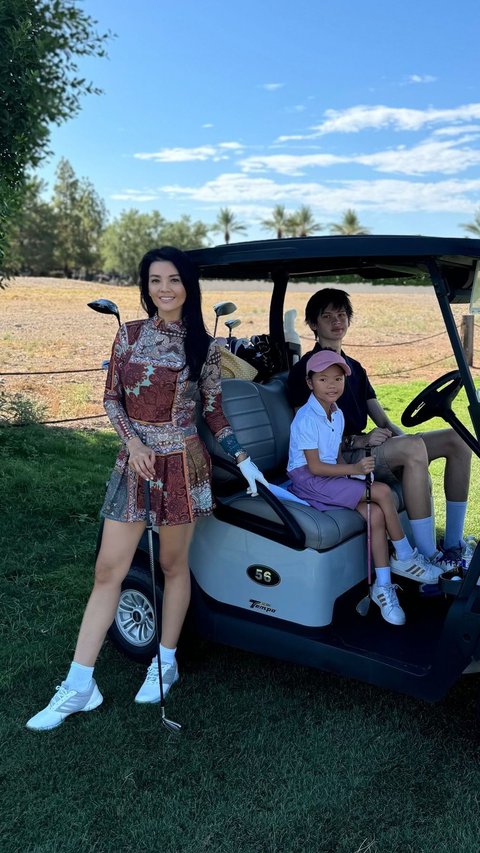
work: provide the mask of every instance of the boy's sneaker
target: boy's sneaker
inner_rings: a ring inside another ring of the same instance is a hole
[[[84,692],[79,692],[71,688],[64,681],[58,687],[48,706],[31,718],[26,724],[27,729],[38,731],[49,730],[61,725],[67,716],[74,713],[91,711],[98,707],[103,701],[103,697],[98,688],[93,678],[90,688]]]
[[[390,558],[390,565],[392,572],[420,583],[435,584],[444,570],[442,567],[428,561],[415,547],[412,557],[406,560],[399,560],[395,555]]]
[[[462,564],[463,551],[464,547],[461,543],[456,547],[446,549],[443,544],[443,540],[440,540],[439,549],[437,553],[430,561],[435,565],[441,566],[444,571],[451,571]]]
[[[160,700],[160,687],[158,671],[158,662],[154,658],[148,669],[146,678],[135,697],[135,703],[158,703]],[[164,698],[166,696],[173,685],[179,678],[177,663],[175,659],[174,664],[162,663],[162,681]]]
[[[406,620],[405,614],[398,601],[396,590],[398,588],[396,584],[378,585],[375,583],[372,588],[372,600],[379,606],[381,614],[384,620],[393,625],[404,625]]]

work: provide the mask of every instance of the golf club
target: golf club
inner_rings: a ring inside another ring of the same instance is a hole
[[[111,314],[117,317],[119,327],[121,324],[120,315],[119,310],[116,304],[110,300],[102,298],[97,300],[87,303],[88,306],[97,312],[107,314]]]
[[[228,328],[229,332],[227,344],[227,348],[231,350],[231,346],[232,330],[238,327],[241,323],[241,319],[234,319],[225,321],[225,326]]]
[[[216,303],[213,308],[215,315],[215,322],[213,336],[214,338],[216,335],[217,326],[218,322],[218,318],[232,313],[238,308],[233,302],[223,301],[225,302]]]
[[[367,514],[367,575],[369,591],[367,595],[359,601],[356,607],[357,613],[362,616],[367,616],[369,609],[371,600],[372,588],[372,574],[371,533],[371,490],[372,474],[368,473],[365,480],[366,488]],[[371,448],[368,444],[365,448],[365,456],[371,456]]]
[[[181,725],[166,718],[165,713],[165,704],[162,675],[162,667],[160,649],[160,639],[156,595],[155,572],[153,546],[150,491],[150,481],[146,480],[144,484],[145,505],[146,513],[148,545],[149,559],[152,584],[152,593],[154,617],[155,637],[159,677],[160,693],[161,721],[163,726],[172,733],[178,734],[181,730]]]

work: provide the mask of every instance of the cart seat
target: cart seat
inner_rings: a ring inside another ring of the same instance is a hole
[[[281,485],[285,485],[290,428],[294,413],[288,401],[285,382],[280,379],[275,379],[264,385],[238,379],[227,379],[222,381],[223,403],[224,411],[239,441],[269,481]],[[217,517],[259,533],[264,522],[264,536],[277,539],[279,518],[271,502],[260,496],[252,498],[245,493],[245,481],[215,464],[215,456],[228,460],[227,456],[203,424],[199,421],[199,431],[214,459],[213,474],[213,488],[217,501]],[[329,550],[365,531],[365,521],[358,512],[348,509],[335,509],[323,511],[287,499],[280,501],[304,533],[304,546],[318,551]],[[399,484],[393,488],[397,508],[401,513],[404,508],[401,488]],[[285,544],[289,544],[287,534]]]

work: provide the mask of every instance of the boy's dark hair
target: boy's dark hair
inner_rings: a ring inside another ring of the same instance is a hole
[[[325,288],[318,291],[308,300],[305,310],[305,322],[309,325],[316,324],[318,316],[326,310],[330,305],[337,310],[345,310],[350,325],[353,314],[353,308],[349,296],[345,291],[333,288]]]
[[[201,294],[198,269],[184,252],[169,245],[151,250],[145,254],[139,265],[139,283],[141,298],[141,303],[149,317],[155,316],[157,310],[149,294],[148,286],[150,265],[156,261],[169,261],[176,267],[186,292],[186,300],[182,307],[182,321],[186,329],[185,348],[186,363],[189,368],[189,378],[194,381],[198,380],[206,358],[211,339],[206,330],[203,319],[201,307]]]

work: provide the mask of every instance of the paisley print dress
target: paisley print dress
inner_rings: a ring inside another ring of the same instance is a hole
[[[222,410],[220,371],[220,352],[217,344],[212,341],[199,380],[191,382],[184,352],[185,329],[181,321],[166,323],[155,316],[146,320],[132,321],[121,326],[114,341],[104,395],[104,406],[112,425],[124,443],[117,457],[101,512],[104,517],[125,522],[145,520],[144,480],[129,468],[126,442],[137,435],[144,444],[155,451],[155,478],[151,482],[152,522],[157,525],[178,525],[193,522],[197,517],[211,515],[213,504],[210,482],[211,462],[205,446],[197,434],[196,413],[199,404],[204,419],[215,437],[230,454],[241,449]]]

